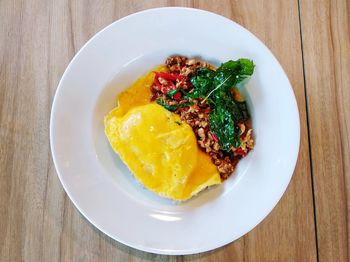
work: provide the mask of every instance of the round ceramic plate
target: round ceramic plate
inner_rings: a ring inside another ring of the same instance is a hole
[[[290,84],[282,68],[267,47],[246,29],[226,18],[206,11],[184,8],[161,8],[148,10],[128,16],[110,25],[94,36],[77,54],[67,68],[58,86],[51,111],[50,137],[53,159],[60,181],[72,201],[79,210],[93,225],[112,238],[131,247],[150,252],[164,254],[191,254],[210,250],[234,241],[255,227],[275,206],[284,192],[290,180],[296,163],[299,146],[299,119],[296,101]],[[254,74],[242,88],[250,109],[255,137],[255,148],[238,165],[233,175],[221,185],[206,190],[187,202],[177,203],[161,198],[143,188],[132,175],[110,147],[104,134],[103,118],[114,107],[116,95],[135,81],[138,77],[164,61],[170,55],[178,54],[202,58],[216,65],[228,60],[244,57],[252,59],[256,65]]]

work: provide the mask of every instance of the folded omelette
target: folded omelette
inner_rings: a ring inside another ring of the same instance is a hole
[[[179,201],[187,200],[209,186],[221,183],[221,179],[216,167],[211,161],[210,157],[199,149],[192,128],[177,115],[157,104],[149,102],[150,90],[154,75],[150,72],[139,79],[129,88],[118,96],[118,106],[108,113],[105,119],[105,133],[112,147],[136,178],[147,189],[163,197]],[[157,70],[167,70],[163,67],[158,67]]]

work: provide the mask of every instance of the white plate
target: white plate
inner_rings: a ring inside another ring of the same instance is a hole
[[[58,86],[51,113],[50,136],[53,159],[59,177],[69,197],[82,214],[95,226],[107,235],[124,244],[145,251],[163,254],[191,254],[213,249],[231,242],[245,234],[257,225],[275,206],[284,192],[291,178],[296,162],[299,146],[299,119],[296,101],[290,84],[282,68],[269,50],[255,36],[239,25],[221,16],[206,11],[184,8],[161,8],[148,10],[128,16],[110,25],[94,36],[77,54],[67,68]],[[141,75],[164,61],[166,57],[173,54],[199,56],[217,65],[223,61],[245,57],[253,59],[256,66],[254,74],[245,86],[244,91],[250,107],[256,139],[255,149],[241,161],[233,175],[221,185],[205,191],[189,201],[179,204],[163,199],[144,189],[140,186],[110,147],[103,133],[103,117],[115,104],[115,96]]]

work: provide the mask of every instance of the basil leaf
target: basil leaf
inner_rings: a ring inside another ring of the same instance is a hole
[[[194,87],[192,92],[185,95],[185,97],[194,99],[203,97],[212,89],[212,85],[213,77],[215,73],[216,72],[212,70],[207,68],[200,68],[196,70],[195,74],[190,80],[190,81],[193,86]]]
[[[252,61],[247,59],[240,59],[236,61],[231,60],[221,65],[214,74],[212,85],[212,89],[202,101],[208,100],[209,104],[212,109],[209,115],[210,129],[218,138],[222,150],[226,151],[230,151],[232,146],[239,147],[241,142],[239,135],[240,133],[238,123],[246,121],[249,117],[246,103],[235,101],[231,92],[232,87],[242,81],[253,73],[254,69],[254,65]]]
[[[242,102],[236,102],[236,103],[240,109],[240,110],[242,113],[242,119],[239,119],[243,122],[248,120],[250,116],[247,105],[245,101],[240,101]]]
[[[225,151],[230,151],[232,146],[238,147],[240,143],[239,133],[239,129],[235,123],[235,119],[226,106],[222,104],[218,106],[213,110],[212,110],[209,116],[210,130],[217,136],[221,149]]]
[[[210,131],[214,133],[217,137],[222,150],[229,152],[233,146],[237,148],[240,144],[240,130],[237,123],[246,121],[249,117],[247,106],[245,102],[235,101],[231,92],[231,88],[253,74],[255,65],[250,59],[242,58],[235,61],[231,60],[224,63],[215,71],[208,68],[200,68],[196,70],[190,81],[193,87],[190,93],[180,88],[184,99],[188,100],[202,98],[201,104],[207,101],[211,109],[209,115]],[[182,104],[168,105],[164,99],[158,99],[157,103],[161,105],[170,111],[175,111],[179,108],[188,106],[193,103],[189,102]],[[173,90],[168,92],[168,97],[172,98],[180,90]]]
[[[168,90],[167,94],[169,97],[173,99],[174,95],[180,90],[177,89],[173,89],[169,91]]]
[[[203,101],[205,101],[216,91],[220,89],[223,90],[230,91],[231,88],[252,74],[254,70],[254,65],[252,61],[248,59],[243,58],[236,61],[230,60],[224,63],[215,71],[213,79],[213,84],[210,92],[206,96]]]
[[[172,112],[176,111],[179,108],[181,108],[189,106],[193,104],[194,103],[188,102],[184,103],[180,104],[180,103],[178,104],[170,105],[166,103],[164,99],[158,99],[156,100],[157,104],[158,104],[162,106],[168,110]]]

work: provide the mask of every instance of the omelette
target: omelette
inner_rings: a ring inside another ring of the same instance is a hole
[[[139,182],[147,189],[163,197],[178,201],[187,200],[207,187],[221,183],[220,175],[216,167],[212,162],[210,156],[198,149],[196,137],[191,127],[176,114],[155,103],[150,101],[151,92],[150,88],[154,80],[154,75],[151,71],[137,80],[134,84],[118,96],[118,106],[110,111],[105,118],[105,133],[111,146]],[[154,70],[160,72],[166,72],[167,68],[163,66],[159,66]]]

